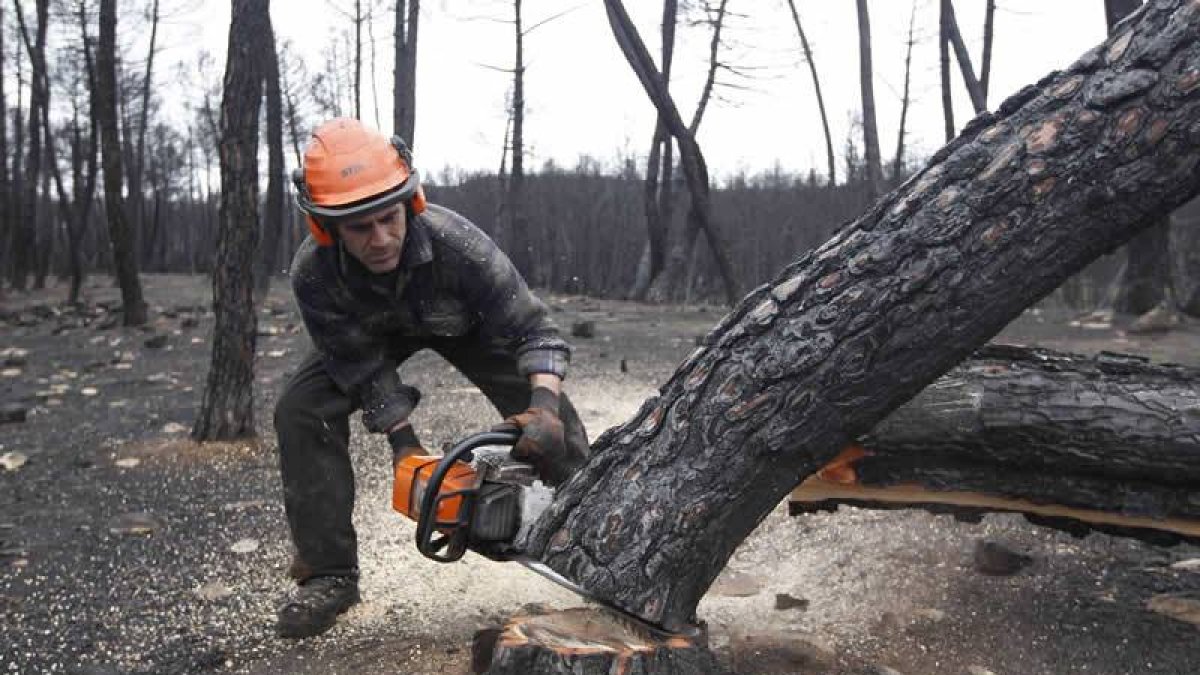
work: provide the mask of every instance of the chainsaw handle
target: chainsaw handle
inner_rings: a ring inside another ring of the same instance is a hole
[[[425,556],[438,562],[452,562],[461,558],[466,551],[477,490],[459,491],[446,495],[440,495],[442,484],[447,473],[456,461],[471,461],[473,449],[488,445],[514,445],[520,437],[521,431],[515,427],[511,429],[505,428],[476,434],[461,441],[448,450],[431,473],[422,496],[421,505],[415,536],[417,548]],[[441,500],[461,496],[458,522],[446,523],[437,521],[437,508]],[[435,539],[438,526],[450,532]],[[439,553],[444,547],[447,552]]]

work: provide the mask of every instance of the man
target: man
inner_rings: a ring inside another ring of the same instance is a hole
[[[496,244],[461,215],[426,202],[408,149],[398,137],[389,138],[353,119],[340,118],[323,123],[311,137],[302,166],[295,174],[298,207],[306,214],[311,233],[295,256],[291,272],[294,293],[314,349],[284,387],[275,414],[286,512],[296,550],[292,573],[300,585],[279,612],[278,632],[285,637],[309,637],[328,630],[339,615],[359,600],[356,537],[351,521],[354,498],[353,474],[348,452],[349,416],[358,408],[368,431],[387,434],[395,463],[409,454],[426,454],[409,420],[421,393],[400,381],[396,368],[420,349],[433,349],[463,373],[522,434],[511,454],[536,466],[546,483],[559,485],[584,461],[588,443],[577,413],[560,388],[571,353],[540,303]]]

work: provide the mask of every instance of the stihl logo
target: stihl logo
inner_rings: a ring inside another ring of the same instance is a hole
[[[355,174],[362,172],[366,167],[362,164],[355,164],[346,167],[341,170],[340,174],[342,178],[347,178]]]

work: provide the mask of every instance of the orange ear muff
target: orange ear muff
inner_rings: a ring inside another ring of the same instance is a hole
[[[425,195],[422,187],[418,186],[416,191],[411,200],[411,206],[413,214],[421,214],[425,209],[427,204]]]
[[[318,246],[327,247],[334,245],[334,240],[332,236],[316,219],[311,216],[305,216],[310,232]]]

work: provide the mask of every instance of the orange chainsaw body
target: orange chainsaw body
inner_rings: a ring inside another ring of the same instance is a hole
[[[407,456],[395,467],[392,503],[393,509],[415,521],[420,519],[422,502],[430,477],[442,458],[437,456]],[[477,473],[467,462],[455,461],[442,482],[440,494],[448,494],[477,488]],[[435,518],[439,522],[452,522],[458,520],[463,503],[461,495],[439,501]]]

